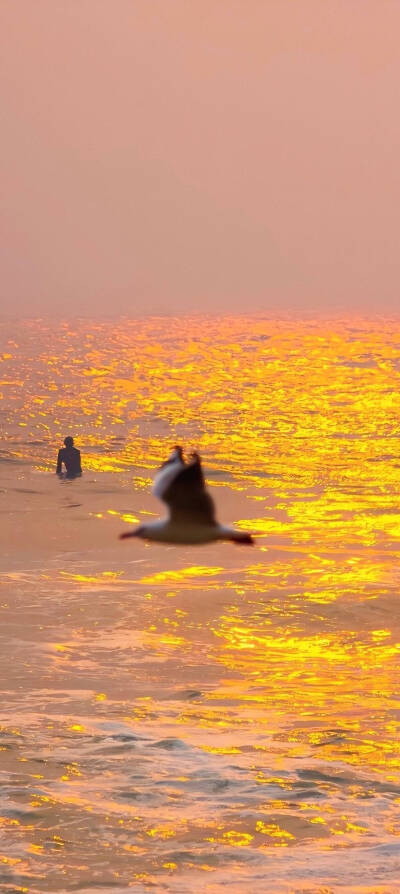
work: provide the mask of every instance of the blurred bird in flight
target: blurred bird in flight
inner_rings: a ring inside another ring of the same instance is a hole
[[[182,448],[177,446],[169,458],[161,467],[155,477],[152,492],[157,497],[168,507],[169,515],[164,519],[144,525],[120,535],[120,539],[135,537],[158,542],[186,544],[202,544],[220,540],[232,541],[241,544],[253,544],[254,540],[250,534],[219,524],[216,519],[214,503],[206,488],[200,458],[197,453],[193,453],[189,464],[184,461]]]

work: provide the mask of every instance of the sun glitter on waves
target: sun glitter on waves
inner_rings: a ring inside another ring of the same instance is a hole
[[[400,544],[400,516],[398,504],[400,413],[400,325],[398,321],[280,321],[251,317],[199,318],[65,323],[53,328],[42,322],[28,322],[7,332],[1,368],[7,456],[46,470],[65,433],[71,428],[84,452],[85,468],[93,479],[123,482],[136,499],[119,505],[119,488],[99,501],[89,519],[97,531],[122,520],[134,524],[153,507],[145,502],[153,473],[175,441],[199,448],[218,502],[245,528],[260,531],[263,548],[239,560],[225,550],[170,560],[171,554],[147,550],[139,572],[126,573],[101,556],[102,567],[91,566],[90,557],[61,573],[52,566],[31,577],[32,591],[46,592],[46,612],[58,594],[67,618],[77,604],[79,619],[62,633],[43,616],[39,635],[51,641],[31,648],[34,661],[41,647],[46,663],[43,686],[53,686],[56,678],[72,680],[82,702],[65,725],[66,741],[75,749],[89,747],[93,706],[102,722],[113,699],[123,699],[118,709],[129,729],[140,734],[123,754],[138,787],[138,803],[130,804],[109,788],[115,767],[110,758],[105,759],[106,772],[87,789],[93,761],[80,776],[70,770],[72,756],[57,774],[57,792],[47,777],[32,800],[39,817],[61,803],[94,814],[109,854],[119,849],[109,824],[132,821],[141,833],[121,845],[128,853],[149,858],[125,884],[151,874],[154,887],[161,871],[181,871],[180,853],[192,851],[209,872],[210,845],[217,861],[238,859],[249,850],[286,850],[323,840],[325,848],[353,848],[357,840],[376,842],[376,826],[391,844],[399,832],[396,814],[400,768],[397,680],[400,636],[397,618]],[[143,740],[158,743],[149,779],[153,787],[165,751],[163,801],[142,818],[139,810],[149,796],[135,773]],[[226,777],[251,795],[255,806],[248,820],[239,819]],[[197,802],[192,789],[202,757],[213,760],[209,786]],[[181,762],[193,748],[197,768],[167,784],[176,749]],[[24,578],[19,573],[3,575],[17,605]],[[171,666],[179,668],[179,689],[164,678]],[[154,846],[176,840],[176,847],[156,858]],[[200,817],[191,825],[181,814],[195,805]],[[167,726],[170,744],[160,746],[158,729]],[[80,688],[87,673],[90,708]],[[122,749],[125,732],[108,745]],[[33,856],[41,855],[42,841],[34,841]]]

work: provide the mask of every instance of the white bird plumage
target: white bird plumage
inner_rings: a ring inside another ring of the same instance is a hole
[[[162,501],[163,499],[163,495],[178,473],[185,465],[182,453],[181,448],[175,447],[170,457],[161,467],[156,474],[152,488],[152,494]]]
[[[214,503],[206,488],[200,458],[196,453],[192,454],[192,461],[185,464],[182,448],[175,447],[169,459],[161,466],[154,479],[152,493],[166,505],[170,514],[164,519],[144,525],[120,535],[121,539],[136,537],[159,542],[189,544],[200,544],[220,540],[227,540],[243,544],[254,544],[253,537],[248,533],[221,525],[216,521]]]

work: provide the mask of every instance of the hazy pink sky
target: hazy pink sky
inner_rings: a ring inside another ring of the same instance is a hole
[[[214,310],[399,310],[400,238],[400,0],[0,0],[2,44],[1,78],[3,195],[2,200],[2,309],[11,313],[128,313]]]

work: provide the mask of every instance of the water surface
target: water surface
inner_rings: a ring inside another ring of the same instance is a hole
[[[280,321],[248,317],[106,321],[34,322],[1,326],[0,573],[1,638],[0,779],[0,881],[5,891],[49,892],[100,891],[230,892],[244,894],[253,889],[281,894],[394,894],[400,890],[400,702],[398,692],[400,643],[398,600],[400,541],[400,323],[393,320]],[[222,544],[193,548],[117,541],[120,530],[158,514],[161,506],[149,495],[154,470],[175,442],[200,449],[221,520],[259,533],[255,549]],[[81,480],[61,483],[54,474],[57,451],[66,433],[74,435],[84,457],[85,473]]]

